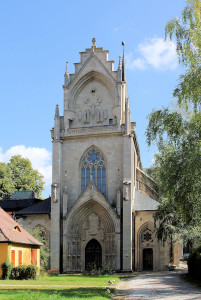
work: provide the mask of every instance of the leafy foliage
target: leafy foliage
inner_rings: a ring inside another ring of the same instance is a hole
[[[172,18],[167,24],[165,30],[165,37],[176,38],[177,52],[180,62],[185,66],[186,70],[185,74],[181,75],[178,85],[174,91],[173,95],[178,98],[179,103],[185,102],[187,106],[193,102],[196,110],[201,103],[201,37],[201,4],[200,0],[187,0],[187,5],[183,11],[182,18]]]
[[[115,268],[114,264],[113,264],[109,262],[103,262],[102,269],[102,274],[107,274],[111,275],[114,274],[115,270]]]
[[[194,240],[195,237],[201,238],[201,231],[200,227],[201,223],[200,217],[201,213],[201,128],[201,115],[196,114],[189,120],[183,119],[179,113],[172,113],[167,108],[162,111],[153,112],[149,117],[149,125],[147,131],[147,139],[149,145],[153,141],[157,142],[159,152],[155,156],[155,162],[152,171],[152,175],[158,184],[159,188],[159,192],[162,199],[158,210],[155,216],[155,220],[159,222],[157,232],[159,239],[166,240],[168,235],[173,235],[180,234],[185,239]]]
[[[58,276],[59,274],[59,270],[56,268],[51,268],[51,269],[47,271],[49,277],[50,276]]]
[[[201,280],[201,243],[199,246],[194,249],[192,254],[190,256],[188,260],[188,274],[193,278]]]
[[[27,266],[23,265],[21,266],[13,267],[13,264],[7,261],[6,261],[1,264],[2,272],[2,279],[15,279],[19,280],[28,279],[36,279],[37,271],[37,266],[33,265],[29,265]]]
[[[0,162],[0,199],[9,199],[11,195],[12,195],[15,190],[14,183],[12,179],[12,172],[8,165],[5,163]]]
[[[3,280],[11,278],[10,277],[13,266],[13,264],[8,261],[6,261],[1,264],[2,274],[2,278]]]
[[[34,190],[36,197],[41,197],[41,193],[44,188],[44,184],[43,177],[38,171],[32,168],[32,165],[29,159],[23,158],[19,155],[14,155],[10,160],[8,164],[0,163],[0,199],[9,199],[15,190]]]
[[[50,251],[48,245],[47,234],[42,226],[37,226],[30,232],[33,237],[34,237],[44,245],[40,247],[40,261],[41,271],[46,271],[48,268],[48,262],[50,254]]]
[[[105,262],[103,261],[102,263],[102,267],[97,267],[96,262],[92,262],[87,265],[87,272],[85,272],[89,275],[106,275],[106,274],[110,275],[114,274],[115,270],[115,265],[110,262]]]
[[[173,94],[177,99],[177,109],[163,108],[162,110],[154,111],[149,115],[149,123],[146,133],[148,146],[155,142],[158,148],[158,152],[155,156],[155,162],[149,173],[156,181],[159,187],[161,202],[158,210],[155,215],[155,222],[158,226],[157,231],[158,238],[164,241],[170,236],[182,236],[183,240],[197,241],[201,240],[201,144],[201,116],[200,112],[201,92],[201,2],[197,0],[187,0],[187,5],[182,14],[182,19],[174,18],[166,25],[166,37],[169,36],[171,40],[173,35],[176,37],[177,51],[180,61],[186,67],[186,73],[180,76],[180,82]]]
[[[26,265],[28,266],[23,265],[21,266],[13,267],[11,271],[10,278],[11,279],[17,280],[30,279],[36,279],[37,271],[37,266],[33,265]]]
[[[37,266],[33,265],[29,265],[27,266],[26,267],[26,279],[34,279],[34,280],[36,279],[37,271]]]

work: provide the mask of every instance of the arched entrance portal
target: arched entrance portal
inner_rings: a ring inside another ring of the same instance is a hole
[[[153,249],[151,248],[146,248],[148,249],[143,249],[143,268],[144,272],[146,270],[153,270]]]
[[[97,269],[102,267],[102,251],[100,243],[95,239],[91,239],[87,244],[85,250],[85,268],[86,270],[89,269],[91,264],[95,263]]]

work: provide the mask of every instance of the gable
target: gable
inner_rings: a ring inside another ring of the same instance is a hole
[[[0,242],[5,242],[5,241],[9,242],[26,244],[31,245],[35,245],[39,246],[44,245],[38,241],[30,234],[25,230],[14,220],[1,208],[0,209],[0,221],[1,219],[0,228]]]
[[[77,200],[71,209],[64,218],[70,220],[75,213],[77,211],[86,204],[90,204],[89,207],[99,207],[99,209],[98,210],[107,212],[108,216],[110,216],[115,224],[117,223],[119,218],[118,217],[116,213],[112,208],[104,196],[99,190],[93,182],[90,182],[89,184]]]
[[[109,125],[109,119],[113,119],[113,107],[115,106],[114,99],[112,96],[108,87],[98,75],[92,77],[85,81],[81,87],[78,90],[75,96],[71,100],[71,104],[75,113],[75,117],[71,123],[71,127],[89,126],[104,125]]]

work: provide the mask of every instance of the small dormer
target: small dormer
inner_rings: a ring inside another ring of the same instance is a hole
[[[21,232],[21,230],[19,226],[17,224],[16,226],[11,229],[15,231]]]

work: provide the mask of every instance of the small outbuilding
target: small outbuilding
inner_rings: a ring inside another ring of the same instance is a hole
[[[29,233],[25,230],[14,220],[0,207],[0,265],[5,261],[9,260],[14,266],[26,265],[30,265],[30,264],[38,266],[38,271],[40,271],[40,248],[43,244],[37,240]],[[1,267],[0,270],[0,278],[2,274]]]

